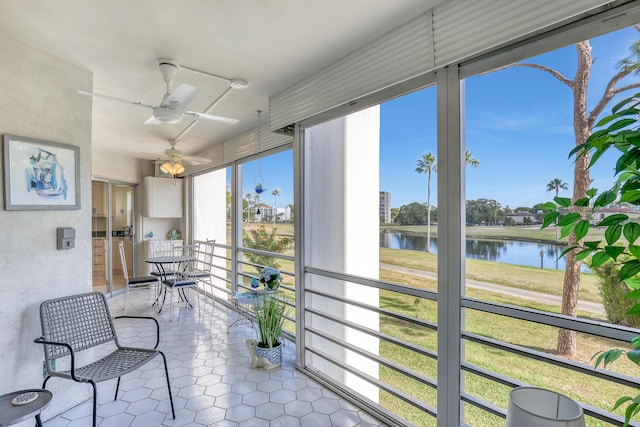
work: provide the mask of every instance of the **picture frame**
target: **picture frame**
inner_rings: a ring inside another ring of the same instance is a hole
[[[4,152],[4,182],[5,210],[72,210],[81,208],[80,191],[80,168],[79,147],[72,145],[7,134],[3,134]]]
[[[164,161],[156,161],[154,162],[155,166],[155,177],[172,178],[173,178],[173,175],[167,173],[161,170],[160,167],[166,162]]]

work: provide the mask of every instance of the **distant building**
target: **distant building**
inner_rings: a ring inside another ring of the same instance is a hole
[[[627,204],[615,205],[613,204],[605,208],[601,208],[596,211],[593,215],[590,221],[591,225],[595,225],[604,219],[612,215],[617,214],[624,214],[628,216],[630,221],[637,221],[640,217],[640,213],[634,206]]]
[[[276,214],[276,222],[286,222],[290,221],[291,217],[291,210],[289,206],[283,207],[279,207],[275,208],[275,210],[273,206],[261,206],[262,214],[262,219],[269,218],[269,222],[273,221],[273,215]]]
[[[388,192],[380,191],[379,204],[379,215],[381,222],[386,223],[391,223],[390,193]]]
[[[507,218],[511,218],[513,220],[513,224],[520,225],[527,224],[537,224],[537,219],[536,221],[535,215],[528,212],[515,212],[517,213],[507,214]]]

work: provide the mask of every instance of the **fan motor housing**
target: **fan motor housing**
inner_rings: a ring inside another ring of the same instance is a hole
[[[153,109],[153,116],[161,122],[166,123],[179,123],[182,119],[182,112],[172,109],[164,107],[157,107]]]

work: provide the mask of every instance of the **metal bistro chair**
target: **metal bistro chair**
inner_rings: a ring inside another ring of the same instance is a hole
[[[118,339],[112,317],[105,296],[99,292],[93,292],[44,301],[40,306],[40,315],[42,330],[42,336],[36,339],[36,343],[43,344],[44,352],[46,377],[41,388],[45,389],[47,383],[53,376],[91,384],[93,388],[93,426],[96,427],[97,391],[96,383],[116,378],[118,379],[114,401],[117,397],[121,376],[138,369],[158,355],[162,356],[173,418],[175,419],[175,415],[166,358],[163,352],[156,349],[159,342],[159,326],[157,320],[151,317],[121,316],[115,318],[148,319],[156,324],[156,343],[153,349],[129,347],[122,346]],[[110,353],[83,366],[79,366],[78,359],[83,360],[85,356],[92,356],[95,350],[104,350],[107,346],[115,348]],[[55,361],[62,358],[63,363],[69,366],[69,370],[56,370]]]
[[[144,286],[150,286],[154,285],[154,297],[157,297],[159,291],[159,287],[161,283],[159,277],[154,275],[137,277],[129,277],[128,272],[123,242],[121,241],[118,245],[125,283],[125,299],[123,307],[123,310],[125,314],[128,306],[129,289]]]
[[[153,257],[168,256],[172,256],[173,254],[174,243],[173,240],[161,240],[159,241],[150,241],[150,256]],[[174,272],[167,268],[163,271],[159,270],[157,265],[153,265],[150,274],[156,276],[162,280],[172,276]]]
[[[202,284],[204,297],[207,297],[206,286],[209,286],[209,290],[211,297],[212,305],[215,306],[215,301],[213,293],[213,285],[211,273],[213,262],[213,258],[215,246],[215,240],[207,240],[203,241],[195,240],[193,244],[198,246],[194,249],[194,275],[199,284]]]
[[[181,299],[189,309],[193,307],[188,297],[188,288],[195,288],[199,317],[200,315],[200,306],[199,299],[198,282],[195,276],[194,264],[195,258],[195,253],[199,245],[195,244],[191,245],[177,246],[173,248],[173,260],[172,267],[173,275],[163,280],[163,291],[161,308],[164,304],[167,292],[170,293],[170,302],[169,306],[170,316],[170,320],[172,320],[173,304],[173,290],[177,289]]]

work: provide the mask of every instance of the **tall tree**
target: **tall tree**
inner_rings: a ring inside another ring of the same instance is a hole
[[[465,152],[465,163],[466,165],[470,165],[474,168],[478,168],[480,163],[478,159],[473,157],[473,153],[467,150]]]
[[[554,178],[554,179],[550,181],[547,185],[547,191],[555,191],[555,196],[558,197],[559,191],[560,190],[568,190],[568,184],[564,182],[559,178]],[[558,237],[557,218],[556,219],[556,225],[555,229],[556,237],[556,242],[558,241]]]
[[[555,191],[555,197],[558,197],[559,191],[562,190],[568,190],[568,185],[559,178],[555,178],[547,184],[547,191]],[[556,270],[558,267],[558,253],[557,255],[558,247],[558,218],[556,218],[555,223],[555,236],[556,244],[554,248],[555,250],[555,254]]]
[[[437,171],[436,157],[431,153],[427,153],[417,160],[417,166],[415,171],[419,173],[425,173],[428,175],[427,194],[427,246],[425,250],[426,252],[430,252],[430,240],[431,232],[430,228],[431,224],[431,212],[430,193],[431,177],[432,173],[436,173]],[[473,156],[472,152],[467,150],[465,153],[465,164],[470,165],[476,169],[479,165],[479,160]]]
[[[425,251],[430,253],[431,227],[431,206],[430,201],[431,193],[430,189],[432,173],[436,173],[437,171],[436,157],[431,153],[427,153],[417,160],[417,166],[415,171],[419,173],[426,173],[428,177],[427,190],[427,242]]]
[[[559,190],[568,190],[568,184],[564,182],[559,178],[555,178],[549,182],[546,189],[548,191],[555,191],[555,196],[557,197],[559,193]]]
[[[277,213],[277,207],[276,200],[279,195],[279,191],[278,189],[274,189],[271,193],[274,197],[273,217],[273,221],[274,225],[275,225]]]
[[[577,55],[577,69],[573,79],[566,78],[561,72],[543,65],[534,63],[516,63],[505,66],[498,69],[514,67],[529,67],[548,73],[570,89],[573,95],[573,118],[574,140],[575,147],[582,145],[591,134],[594,125],[597,118],[615,95],[631,89],[640,87],[640,83],[634,83],[618,86],[619,82],[625,77],[633,73],[638,74],[640,67],[640,39],[631,46],[631,54],[619,62],[617,66],[617,71],[609,80],[595,107],[589,112],[587,108],[587,94],[593,62],[591,43],[587,40],[575,44]],[[566,263],[563,287],[562,306],[562,314],[575,317],[577,313],[578,291],[579,293],[581,261],[576,261],[576,251],[571,251],[566,256]],[[572,201],[584,198],[591,182],[588,167],[590,161],[589,154],[587,153],[575,162]],[[557,345],[557,353],[569,357],[575,357],[577,352],[575,331],[560,328]],[[570,234],[568,242],[569,246],[575,246],[578,242],[574,233]],[[579,208],[572,205],[572,210],[584,216],[586,208]],[[640,31],[639,26],[634,27]]]
[[[251,205],[253,198],[252,194],[251,193],[247,193],[244,198],[246,202],[247,216],[247,222],[250,222],[250,215]]]

